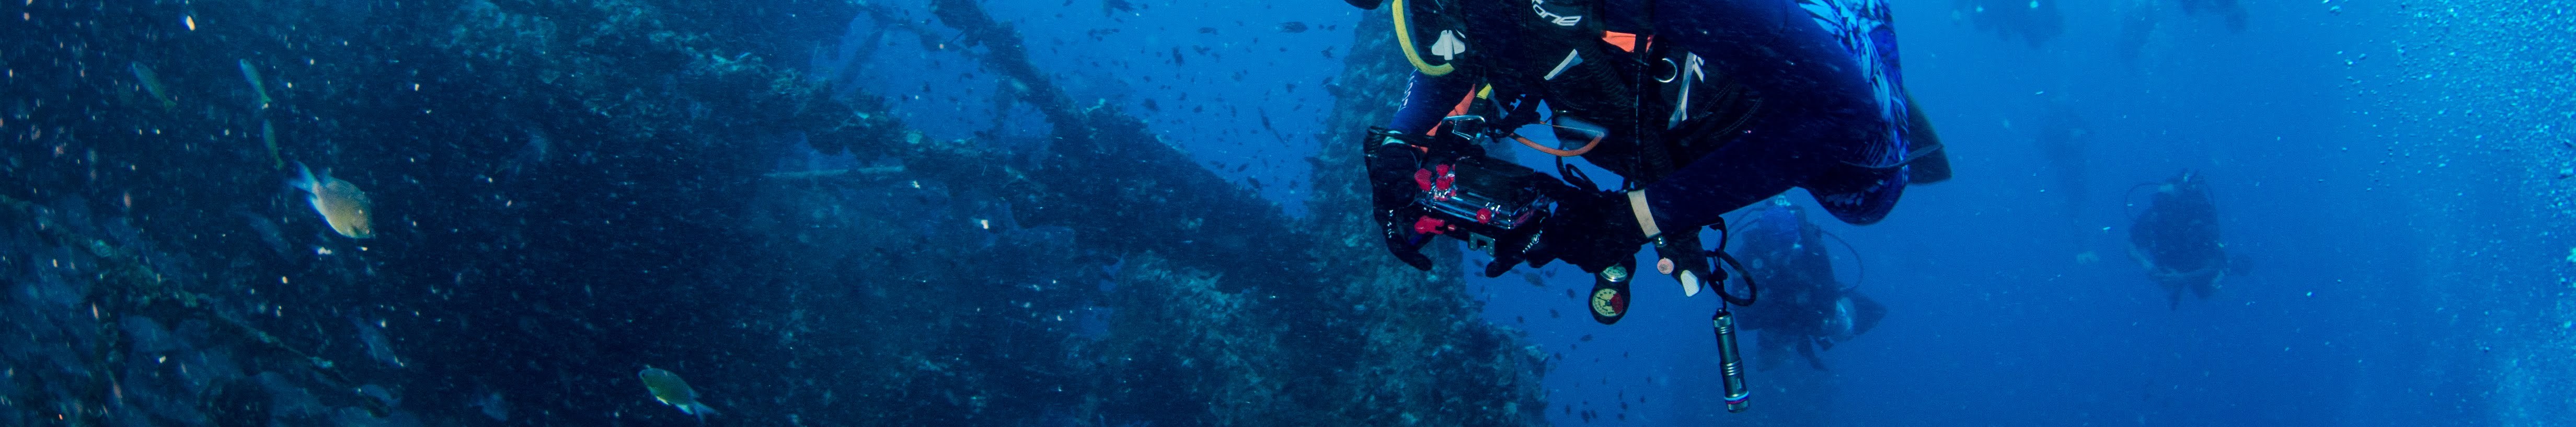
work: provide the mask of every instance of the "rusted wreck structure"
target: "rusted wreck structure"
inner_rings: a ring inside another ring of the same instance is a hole
[[[1479,321],[1450,261],[1428,276],[1388,260],[1370,237],[1351,134],[1321,138],[1310,217],[1299,218],[1194,164],[1117,108],[1073,102],[1022,54],[1020,35],[969,0],[932,1],[933,20],[906,20],[862,2],[498,1],[17,4],[26,24],[2,29],[9,74],[0,137],[7,139],[0,273],[8,277],[0,344],[11,372],[0,380],[0,422],[24,425],[389,425],[670,423],[686,417],[649,399],[634,374],[648,364],[685,374],[728,422],[765,425],[1510,425],[1539,423],[1541,358],[1513,333]],[[872,96],[846,97],[789,65],[807,53],[781,40],[829,40],[855,19],[884,19],[892,30],[948,33],[1053,126],[1043,147],[921,137]],[[1359,27],[1328,129],[1356,129],[1385,120],[1403,80],[1381,16]],[[375,194],[379,236],[365,241],[327,235],[298,197],[279,186],[292,161],[328,168]],[[790,136],[819,151],[855,154],[875,167],[772,175],[777,142]]]

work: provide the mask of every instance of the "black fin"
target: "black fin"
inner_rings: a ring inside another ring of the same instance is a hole
[[[1857,336],[1868,332],[1887,316],[1889,310],[1886,306],[1855,292],[1846,296],[1852,301],[1855,311],[1854,313],[1852,335]]]
[[[1921,185],[1946,181],[1953,176],[1944,146],[1922,108],[1912,99],[1909,91],[1905,94],[1908,111],[1909,132],[1907,137],[1912,146],[1911,158],[1904,163],[1910,167],[1908,185]]]
[[[1805,358],[1812,368],[1818,371],[1830,371],[1821,359],[1812,343],[1800,343],[1791,345],[1796,347],[1798,353]]]

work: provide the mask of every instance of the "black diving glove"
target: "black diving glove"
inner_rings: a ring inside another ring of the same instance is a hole
[[[1659,259],[1656,264],[1658,272],[1672,276],[1681,283],[1687,296],[1694,296],[1706,285],[1720,284],[1727,278],[1725,272],[1715,269],[1707,250],[1700,243],[1698,226],[1675,230],[1662,230],[1663,234],[1651,239]]]
[[[1571,189],[1552,195],[1557,203],[1554,213],[1542,227],[1537,244],[1526,256],[1531,266],[1543,266],[1552,260],[1561,260],[1574,265],[1589,273],[1598,273],[1609,267],[1633,260],[1640,247],[1650,241],[1643,234],[1626,196],[1622,193]]]
[[[1420,168],[1425,152],[1422,138],[1380,127],[1372,127],[1363,138],[1373,204],[1372,212],[1389,251],[1407,265],[1426,271],[1432,268],[1433,262],[1419,251],[1430,235],[1413,230],[1412,219],[1421,217],[1420,207],[1412,202],[1419,191],[1413,173]]]

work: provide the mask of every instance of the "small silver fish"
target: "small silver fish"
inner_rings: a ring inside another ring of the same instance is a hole
[[[639,372],[639,377],[653,397],[660,402],[674,407],[686,414],[696,415],[702,424],[706,415],[718,412],[697,400],[697,393],[678,375],[670,371],[648,367]]]
[[[363,343],[367,354],[372,358],[383,363],[387,366],[399,368],[408,366],[395,351],[389,339],[385,333],[383,323],[371,323],[357,317],[347,317],[359,333],[359,341]]]
[[[268,120],[263,119],[261,125],[262,136],[265,146],[272,158],[273,169],[282,169],[283,161],[278,148],[275,129]]]
[[[141,87],[155,99],[159,101],[165,109],[174,109],[176,105],[175,101],[167,95],[163,85],[154,71],[138,61],[130,63],[130,70],[138,80]]]
[[[336,232],[348,237],[362,239],[371,238],[374,234],[371,224],[371,203],[365,193],[352,183],[329,176],[328,170],[318,177],[302,164],[298,163],[300,178],[289,183],[293,187],[311,193],[310,202],[314,208]]]
[[[265,89],[263,79],[254,66],[245,59],[239,59],[237,63],[242,73],[257,97],[256,108],[263,109],[268,108],[272,101]]]

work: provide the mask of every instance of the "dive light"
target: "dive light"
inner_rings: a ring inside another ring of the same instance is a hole
[[[1749,387],[1745,377],[1743,361],[1740,357],[1735,323],[1731,313],[1722,303],[1712,318],[1720,354],[1720,365],[1723,376],[1724,400],[1727,410],[1731,413],[1739,413],[1749,409]]]

